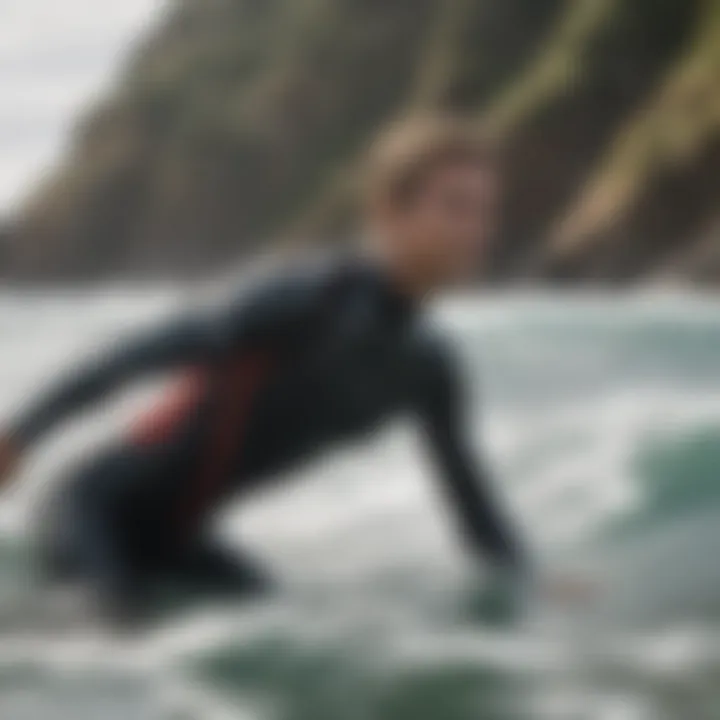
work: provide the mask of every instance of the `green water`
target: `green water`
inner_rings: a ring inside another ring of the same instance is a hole
[[[710,720],[720,717],[718,614],[720,607],[720,489],[716,474],[720,452],[720,304],[701,298],[669,297],[514,296],[462,301],[441,312],[471,380],[477,442],[488,447],[504,496],[547,567],[570,568],[599,578],[594,603],[571,610],[540,602],[522,607],[496,596],[460,553],[408,427],[395,427],[370,447],[339,454],[304,472],[298,482],[227,519],[226,532],[239,536],[271,564],[284,582],[284,591],[266,605],[199,611],[173,619],[145,638],[129,643],[104,638],[15,632],[12,623],[0,624],[0,719],[133,718],[137,720],[239,718],[279,720],[614,720]],[[52,318],[43,302],[23,306],[23,322],[6,325],[1,408],[12,408],[55,360],[87,342],[150,312],[141,302],[126,303],[120,295],[101,304],[73,297],[52,303]],[[50,445],[26,475],[24,489],[4,507],[7,533],[0,550],[0,604],[21,605],[32,593],[23,536],[24,512],[35,489],[64,461],[64,444]],[[104,415],[78,431],[77,444],[114,420]],[[0,296],[0,313],[12,313],[22,298]],[[50,337],[66,338],[56,348]]]

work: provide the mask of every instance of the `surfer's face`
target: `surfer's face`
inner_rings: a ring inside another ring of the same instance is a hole
[[[498,180],[495,171],[490,167],[470,161],[459,161],[439,167],[427,178],[415,196],[404,206],[389,213],[387,217],[387,241],[393,244],[395,253],[419,275],[424,276],[430,285],[442,286],[469,280],[477,275],[496,224],[498,197]]]

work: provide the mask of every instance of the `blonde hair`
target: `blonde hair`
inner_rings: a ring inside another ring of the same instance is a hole
[[[395,123],[383,132],[371,146],[365,173],[364,199],[367,207],[389,206],[400,207],[412,201],[430,177],[441,168],[457,163],[471,163],[483,167],[494,168],[497,162],[495,149],[481,129],[467,119],[450,115],[412,117]]]

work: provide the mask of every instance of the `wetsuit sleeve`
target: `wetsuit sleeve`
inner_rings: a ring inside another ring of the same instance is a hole
[[[514,528],[504,515],[503,510],[495,496],[486,463],[480,459],[471,447],[467,435],[469,422],[466,415],[463,389],[453,362],[445,352],[436,352],[425,373],[421,391],[421,420],[427,436],[431,455],[438,470],[445,492],[459,520],[461,531],[473,550],[489,558],[494,564],[520,570],[527,566],[527,558]]]
[[[24,447],[37,441],[59,423],[103,398],[126,383],[157,372],[220,360],[227,354],[261,344],[268,345],[288,340],[306,325],[306,321],[316,302],[318,280],[311,278],[280,278],[269,280],[214,311],[178,318],[119,344],[114,348],[81,365],[44,394],[11,424],[11,434]]]
[[[37,441],[57,424],[71,415],[77,413],[125,383],[153,372],[201,360],[206,357],[222,344],[224,331],[219,322],[208,319],[186,317],[179,319],[130,339],[123,341],[116,346],[81,364],[56,383],[14,421],[10,430],[24,447]]]

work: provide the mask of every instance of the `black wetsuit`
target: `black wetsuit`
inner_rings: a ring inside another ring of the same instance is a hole
[[[485,478],[465,441],[461,389],[444,343],[436,339],[412,304],[396,293],[381,271],[364,261],[344,259],[279,273],[247,290],[221,310],[180,319],[130,341],[78,371],[16,421],[13,431],[24,445],[33,443],[60,421],[127,382],[154,371],[179,373],[177,388],[132,427],[129,433],[64,482],[42,531],[53,571],[88,578],[114,599],[134,595],[147,579],[173,573],[224,585],[260,582],[249,560],[234,559],[206,540],[212,514],[228,500],[267,485],[279,473],[337,444],[372,434],[383,421],[405,412],[418,418],[466,538],[497,562],[516,566],[523,562],[517,541],[494,503]]]

